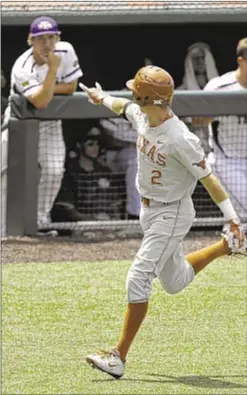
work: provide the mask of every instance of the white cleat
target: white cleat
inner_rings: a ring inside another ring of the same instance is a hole
[[[243,240],[240,244],[240,242],[234,234],[233,232],[229,231],[227,231],[223,236],[228,245],[228,246],[230,250],[230,254],[234,254],[245,255],[247,256],[247,238],[243,236]]]
[[[124,373],[125,363],[121,360],[119,352],[114,349],[108,352],[106,351],[101,351],[96,354],[92,355],[88,355],[86,358],[86,362],[89,364],[94,368],[96,368],[103,372],[104,372],[110,375],[116,379],[118,379],[123,376]]]

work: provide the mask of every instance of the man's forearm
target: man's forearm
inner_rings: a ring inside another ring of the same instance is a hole
[[[130,100],[123,98],[119,98],[115,97],[108,95],[110,96],[107,96],[103,99],[102,104],[109,109],[114,112],[118,115],[122,115],[123,113],[124,108],[127,103],[131,101]]]
[[[57,68],[49,68],[47,75],[40,89],[32,98],[32,103],[38,108],[45,108],[53,98],[56,82]]]
[[[213,201],[217,204],[218,204],[228,198],[230,198],[229,197],[225,190],[218,179],[217,179],[215,175],[211,173],[210,175],[200,180],[200,181],[208,192]]]
[[[66,83],[59,83],[55,85],[54,94],[67,94],[69,95],[74,93],[76,89],[77,85],[77,80],[76,82]]]
[[[217,179],[215,175],[211,173],[210,175],[200,180],[208,192],[212,199],[218,206],[222,212],[226,220],[232,222],[232,220],[234,220],[238,219],[238,217],[230,200],[228,195],[218,179]]]

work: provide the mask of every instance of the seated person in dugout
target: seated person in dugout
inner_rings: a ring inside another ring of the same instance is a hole
[[[61,188],[52,211],[52,218],[53,222],[79,221],[88,220],[100,220],[119,219],[126,201],[125,182],[125,175],[122,173],[117,173],[113,172],[100,161],[103,145],[102,130],[97,126],[92,126],[86,133],[82,131],[80,141],[77,142],[75,151],[70,151],[64,176]]]

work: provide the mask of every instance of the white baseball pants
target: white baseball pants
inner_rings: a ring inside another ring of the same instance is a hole
[[[213,170],[230,196],[233,205],[239,217],[243,223],[247,223],[247,159],[242,159],[226,158],[223,154],[217,153],[214,163],[212,167]]]
[[[129,303],[143,303],[148,301],[151,292],[153,279],[157,277],[165,291],[170,294],[174,294],[179,292],[187,286],[194,278],[194,271],[192,266],[185,260],[183,251],[182,240],[189,231],[193,223],[195,215],[192,199],[188,197],[169,205],[153,201],[149,207],[142,207],[140,221],[144,236],[139,250],[128,273],[126,282],[127,298]]]
[[[38,228],[50,222],[50,213],[56,197],[59,191],[63,175],[66,149],[63,137],[61,121],[42,121],[40,124],[38,153],[38,160],[41,171],[38,189]]]

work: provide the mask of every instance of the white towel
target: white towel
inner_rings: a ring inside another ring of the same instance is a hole
[[[193,66],[192,59],[192,52],[197,48],[203,49],[205,56],[206,72],[208,81],[215,77],[219,75],[215,62],[214,58],[211,52],[210,48],[206,43],[200,42],[196,42],[189,47],[187,55],[185,61],[185,73],[183,79],[183,84],[176,88],[179,90],[200,90],[202,89],[199,85],[196,78],[195,73]]]

